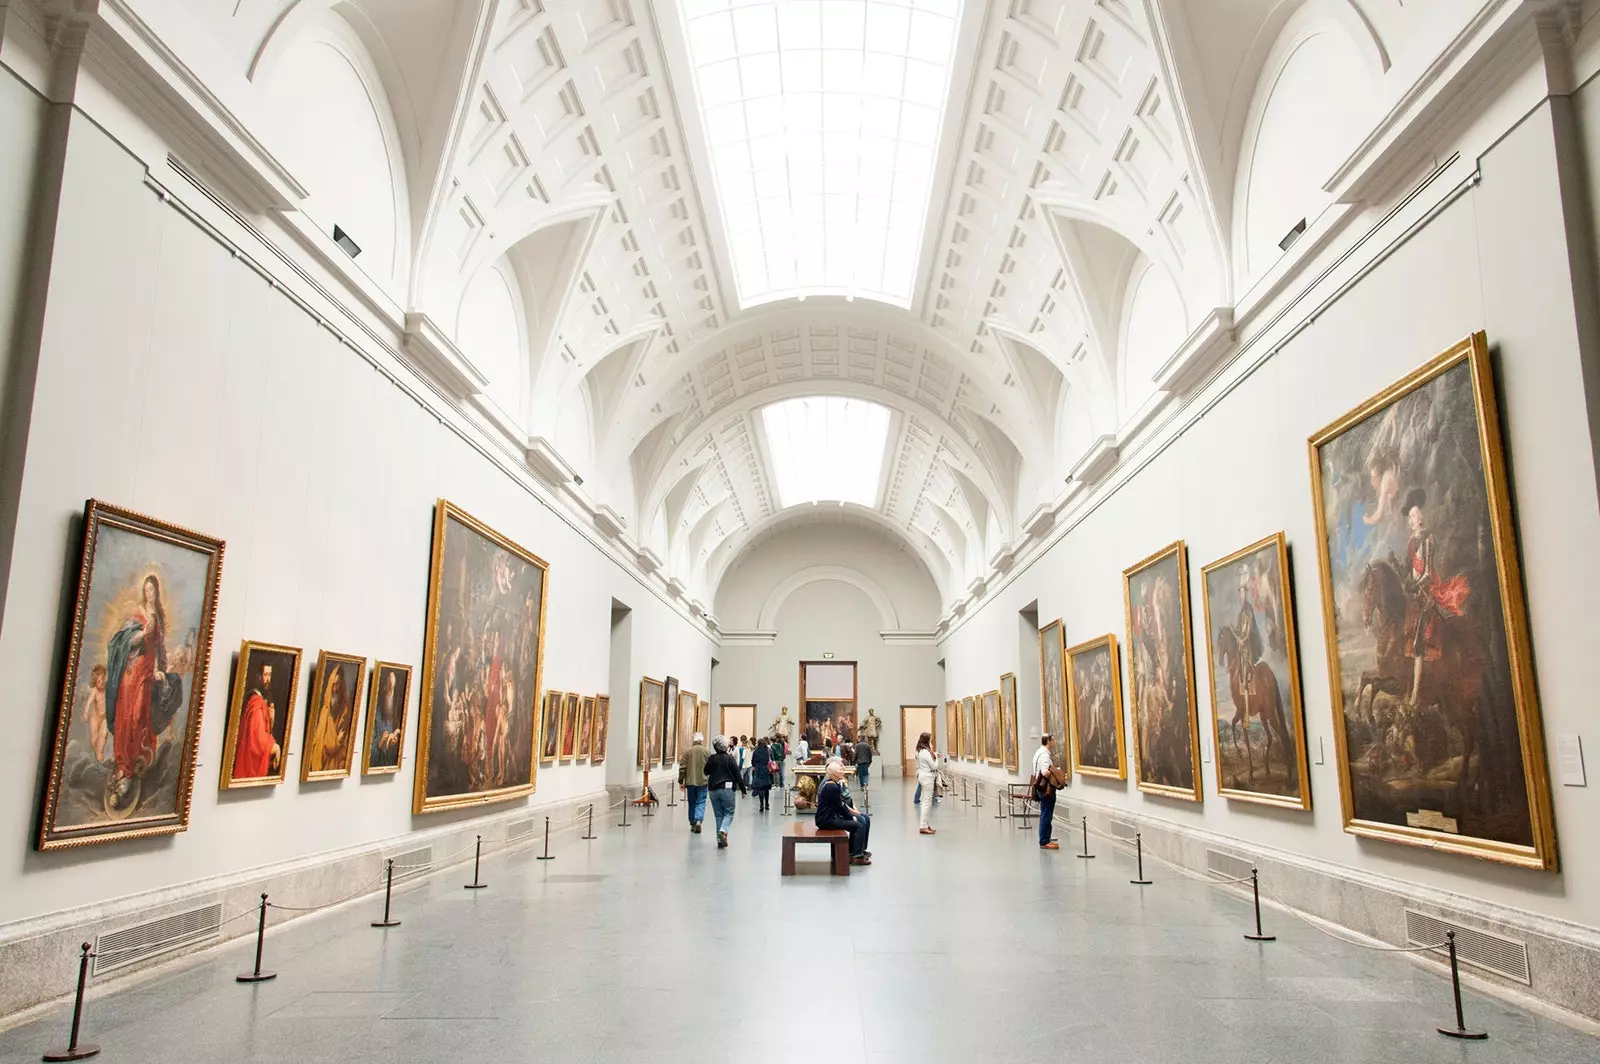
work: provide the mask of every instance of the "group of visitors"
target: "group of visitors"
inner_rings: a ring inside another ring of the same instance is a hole
[[[780,736],[758,737],[753,743],[748,736],[714,738],[708,752],[703,733],[695,732],[689,748],[680,762],[678,783],[685,791],[688,823],[692,833],[701,834],[708,800],[715,818],[719,850],[727,848],[737,800],[736,795],[754,795],[758,801],[758,813],[770,812],[770,795],[773,785],[783,787],[783,764],[788,746]]]

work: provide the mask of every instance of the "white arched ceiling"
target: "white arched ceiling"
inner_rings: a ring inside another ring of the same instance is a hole
[[[1188,315],[1177,287],[1163,269],[1154,263],[1146,261],[1137,266],[1129,283],[1119,356],[1119,385],[1121,414],[1125,418],[1139,410],[1155,392],[1154,376],[1189,335]]]
[[[777,629],[778,619],[784,604],[793,593],[816,582],[831,581],[846,583],[862,591],[872,603],[878,614],[882,631],[896,630],[900,628],[900,621],[890,596],[869,576],[851,567],[831,565],[812,567],[798,571],[777,585],[768,596],[760,611],[757,627],[761,630],[772,631]]]
[[[527,357],[524,345],[526,329],[514,272],[508,262],[502,260],[480,270],[463,295],[455,324],[456,344],[488,379],[488,394],[504,412],[520,423],[525,417]]]

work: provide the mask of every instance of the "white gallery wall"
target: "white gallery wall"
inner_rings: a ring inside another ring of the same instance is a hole
[[[446,498],[550,562],[543,686],[612,696],[611,759],[631,762],[637,686],[613,690],[614,675],[678,675],[687,690],[708,683],[712,644],[705,630],[612,561],[540,499],[147,186],[144,167],[97,125],[75,114],[69,133],[16,533],[0,643],[0,672],[9,677],[3,713],[14,740],[0,750],[0,805],[15,812],[0,828],[0,920],[14,921],[372,843],[475,816],[503,814],[513,802],[453,814],[411,815],[411,797],[432,522],[436,498]],[[41,769],[53,727],[85,498],[94,497],[222,538],[226,545],[189,831],[175,836],[45,854],[32,852]],[[296,783],[311,665],[323,648],[416,665],[403,764],[399,775],[310,784]],[[285,784],[222,794],[217,785],[234,653],[243,637],[305,648]],[[601,792],[609,770],[581,765],[541,767],[534,805]],[[610,660],[612,599],[632,607],[632,661],[618,669]],[[0,129],[7,168],[23,129],[9,119]]]
[[[1018,611],[1036,598],[1040,623],[1062,617],[1068,646],[1110,632],[1121,644],[1124,700],[1128,690],[1122,570],[1177,539],[1187,544],[1204,804],[1142,794],[1134,786],[1132,730],[1128,783],[1076,776],[1065,800],[1096,812],[1123,811],[1141,820],[1289,855],[1349,882],[1380,877],[1547,918],[1546,929],[1587,941],[1600,923],[1600,840],[1590,828],[1600,811],[1593,681],[1593,603],[1600,594],[1600,523],[1584,365],[1582,322],[1596,293],[1574,287],[1588,250],[1568,246],[1569,217],[1584,218],[1563,100],[1545,101],[1531,111],[1492,106],[1462,139],[1466,161],[1412,205],[1415,233],[1399,240],[1400,224],[1385,229],[1362,257],[1392,246],[1392,253],[1256,367],[1233,366],[1114,478],[1068,516],[1047,553],[1011,574],[1002,591],[956,623],[943,643],[949,698],[982,690],[1038,649],[1018,633]],[[1561,871],[1530,871],[1352,836],[1343,832],[1306,438],[1476,330],[1485,330],[1493,353],[1550,765],[1557,736],[1581,734],[1588,743],[1590,787],[1553,786]],[[1302,813],[1231,801],[1217,795],[1199,572],[1202,566],[1279,529],[1288,537],[1314,808]],[[1476,153],[1482,182],[1444,195],[1467,174]],[[1593,84],[1579,95],[1580,113],[1592,116]],[[1381,210],[1356,222],[1357,232],[1379,224]],[[970,766],[975,775],[1001,778],[1000,769]],[[1038,728],[1036,703],[1021,732]]]

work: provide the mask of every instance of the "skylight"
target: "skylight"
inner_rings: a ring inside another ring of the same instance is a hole
[[[935,153],[948,85],[960,0],[680,0],[720,206],[742,306],[807,293],[860,295],[909,307],[931,189]]]
[[[762,409],[763,425],[781,508],[819,501],[851,502],[867,507],[875,507],[891,412],[886,407],[862,400],[839,397],[804,397],[771,404]]]

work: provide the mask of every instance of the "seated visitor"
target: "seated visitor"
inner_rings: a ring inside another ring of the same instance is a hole
[[[867,848],[870,828],[870,818],[856,810],[850,803],[843,782],[846,772],[843,761],[833,760],[828,763],[827,778],[818,791],[816,803],[815,821],[817,828],[845,830],[849,833],[849,846],[852,865],[867,865],[871,864],[871,854]]]

